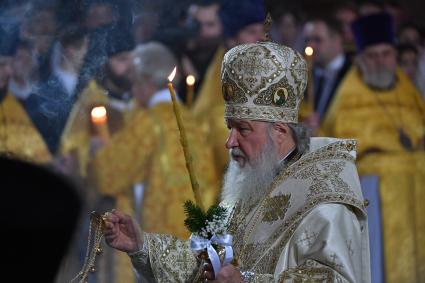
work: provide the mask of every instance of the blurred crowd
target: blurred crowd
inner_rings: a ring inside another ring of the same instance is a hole
[[[220,77],[221,62],[226,51],[237,45],[265,40],[265,15],[270,12],[273,22],[269,32],[272,40],[295,49],[306,58],[309,68],[309,88],[301,106],[300,121],[306,124],[314,135],[359,139],[358,157],[361,175],[380,175],[381,171],[366,166],[382,162],[369,157],[378,152],[424,152],[425,43],[424,27],[411,18],[401,1],[338,1],[324,13],[303,9],[292,1],[262,1],[185,0],[181,1],[90,0],[68,1],[18,0],[1,2],[0,11],[0,151],[12,156],[38,163],[45,163],[87,186],[87,209],[105,210],[116,206],[128,213],[135,214],[147,230],[187,237],[187,232],[183,230],[183,213],[176,213],[185,199],[191,198],[191,192],[167,86],[167,77],[177,65],[177,76],[173,82],[180,102],[200,184],[206,205],[215,203],[219,197],[220,180],[228,161],[228,153],[224,146],[228,131],[223,120],[224,110]],[[97,274],[99,282],[131,282],[133,276],[127,258],[115,260],[112,264],[106,256],[102,266],[119,266],[107,269],[109,275]],[[395,93],[394,99],[377,95],[370,99],[356,94],[369,92]],[[105,109],[104,117],[95,117],[94,107]],[[414,282],[390,276],[388,282]],[[79,260],[67,272],[74,272],[83,259],[79,253]],[[395,125],[390,134],[384,133],[389,123]],[[305,55],[305,47],[312,47],[313,55]],[[187,76],[194,76],[194,82],[186,82]],[[396,145],[391,145],[392,135],[396,135]],[[417,275],[425,273],[418,264]],[[400,164],[396,158],[386,162]],[[147,212],[142,216],[142,203]],[[399,265],[395,261],[387,269]]]

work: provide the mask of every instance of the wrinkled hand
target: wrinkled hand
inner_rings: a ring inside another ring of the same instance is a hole
[[[243,282],[242,279],[239,269],[238,269],[234,266],[230,264],[222,267],[217,275],[217,278],[215,279],[213,268],[211,264],[210,263],[206,263],[203,267],[204,270],[203,275],[205,282],[226,283],[236,283]]]
[[[104,217],[105,225],[105,229],[104,233],[107,244],[111,247],[124,252],[134,252],[140,250],[141,245],[142,243],[143,235],[136,221],[131,217],[117,210],[112,210],[112,212],[105,213]]]

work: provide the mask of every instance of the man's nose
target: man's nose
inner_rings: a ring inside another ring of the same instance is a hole
[[[226,142],[226,148],[229,149],[233,148],[238,146],[237,135],[236,131],[233,129],[232,128],[229,132],[229,134],[228,138]]]
[[[384,67],[387,66],[388,58],[389,57],[385,54],[378,54],[375,61],[377,65],[381,67],[384,66]]]

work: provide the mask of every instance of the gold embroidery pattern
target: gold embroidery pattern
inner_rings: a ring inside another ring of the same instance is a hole
[[[270,237],[266,244],[261,245],[257,244],[252,244],[251,249],[255,249],[258,247],[263,248],[262,256],[257,258],[251,257],[251,254],[243,256],[244,269],[249,267],[253,270],[259,271],[268,270],[268,272],[272,272],[272,268],[276,266],[280,254],[283,248],[287,243],[304,217],[316,206],[323,203],[331,203],[331,202],[347,204],[361,209],[361,202],[357,199],[353,197],[342,197],[339,194],[327,195],[316,198],[303,207],[285,221]],[[266,248],[270,248],[275,241],[279,244],[274,245],[267,253],[265,252]]]
[[[273,273],[277,263],[278,258],[274,259],[270,257],[275,256],[279,257],[281,250],[278,252],[273,252],[274,250],[264,253],[270,249],[270,243],[262,243],[250,244],[246,245],[245,250],[250,251],[249,255],[244,255],[240,257],[241,262],[244,269],[252,270],[258,273]],[[267,260],[262,259],[266,258]]]
[[[257,105],[271,105],[275,106],[276,105],[285,107],[290,108],[295,108],[297,105],[297,100],[295,92],[293,87],[289,84],[288,79],[284,77],[277,83],[271,86],[267,89],[259,94],[254,100],[253,103]],[[274,95],[280,90],[284,88],[287,92],[287,96],[282,104],[278,104],[274,103]]]
[[[241,45],[230,50],[225,54],[222,66],[221,74],[223,94],[225,100],[226,110],[226,118],[247,119],[253,119],[266,121],[297,122],[298,116],[298,109],[303,96],[306,85],[306,77],[307,72],[306,63],[299,53],[287,47],[271,42],[260,42],[255,44],[249,44]]]
[[[188,246],[186,242],[181,241],[171,236],[152,234],[147,233],[145,236],[145,241],[148,241],[149,251],[149,257],[151,262],[151,266],[154,270],[154,274],[162,276],[160,278],[156,278],[158,282],[192,282],[196,275],[199,269],[199,263]]]
[[[239,256],[239,251],[241,251],[246,226],[241,223],[247,223],[247,217],[254,209],[259,203],[255,203],[251,205],[246,205],[242,206],[240,201],[233,210],[232,215],[229,222],[228,229],[229,233],[234,236],[235,239],[240,239],[240,241],[235,241],[233,244],[234,254]]]
[[[234,250],[236,255],[243,255],[242,247],[244,242],[244,238],[246,233],[246,224],[250,223],[253,216],[255,216],[254,209],[261,208],[261,203],[255,202],[250,205],[245,204],[243,207],[239,204],[239,209],[236,207],[235,212],[232,217],[232,223],[230,227],[237,226],[237,229],[235,228],[229,231],[237,231],[233,235],[236,240],[233,245]],[[288,163],[285,167],[289,167],[293,164],[299,159],[301,155],[298,152]],[[254,213],[253,214],[250,219],[249,215],[250,213]],[[258,253],[258,257],[262,256]],[[245,251],[247,246],[245,246]],[[257,256],[253,256],[254,258]],[[281,217],[284,218],[284,216]],[[267,248],[267,246],[264,247]]]
[[[268,282],[272,279],[269,275],[265,276],[265,273],[273,274],[282,249],[307,213],[320,203],[329,202],[345,203],[356,207],[363,211],[362,202],[354,195],[333,192],[316,195],[307,199],[306,203],[290,215],[286,215],[284,219],[278,220],[282,223],[266,242],[255,244],[248,244],[245,248],[249,255],[241,254],[241,269],[255,272],[255,278],[253,282]],[[199,263],[192,254],[187,244],[172,237],[152,234],[146,234],[149,247],[149,255],[152,267],[155,268],[155,274],[161,277],[155,279],[159,282],[193,282],[199,274]],[[346,152],[352,145],[352,141],[340,141],[329,146],[307,154],[282,171],[270,188],[269,195],[280,185],[284,178],[292,177],[299,171],[293,167],[299,167],[301,171],[311,165],[307,161],[324,163],[330,161],[329,159],[338,159],[346,164],[354,162],[354,158]],[[340,277],[329,268],[312,261],[308,261],[303,266],[285,271],[278,282],[287,282],[284,280],[293,280],[290,282],[342,282]],[[262,202],[243,206],[239,203],[234,207],[229,220],[229,231],[234,235],[235,239],[244,239],[244,230],[249,222],[256,221],[254,210],[259,207],[256,211],[260,213],[259,221],[264,220],[267,210],[261,210],[262,205],[267,205],[270,200],[266,199]],[[301,238],[307,244],[314,239],[314,234],[308,234]],[[333,262],[331,256],[328,263],[331,266],[334,262],[336,268],[341,268],[337,258]],[[239,255],[240,247],[235,250],[235,256]]]
[[[267,199],[265,203],[266,211],[264,212],[263,221],[266,222],[273,222],[277,220],[284,219],[287,210],[290,205],[290,201],[291,195],[280,195]]]
[[[250,107],[238,105],[234,105],[226,104],[224,117],[227,118],[243,119],[254,120],[268,121],[272,122],[275,121],[279,121],[298,122],[298,114],[297,110],[286,108],[271,106],[250,106]]]
[[[317,267],[311,266],[311,264],[304,264],[304,265],[294,268],[289,269],[283,272],[280,277],[278,283],[293,282],[308,282],[315,283],[334,282],[334,274],[332,270],[326,267],[321,265],[317,265]]]
[[[323,192],[320,194],[313,194],[305,200],[305,204],[293,213],[272,233],[267,241],[263,243],[255,243],[246,245],[243,250],[251,251],[248,253],[243,253],[240,256],[244,269],[249,270],[253,270],[259,273],[272,272],[277,263],[280,254],[283,248],[291,237],[301,221],[313,208],[320,204],[333,202],[345,204],[356,207],[365,214],[363,203],[355,194],[348,194],[337,192]],[[273,183],[271,187],[271,193],[282,183],[284,179],[291,177],[312,164],[310,163],[330,162],[330,160],[340,160],[344,163],[354,163],[354,159],[347,151],[355,150],[355,141],[350,140],[336,142],[320,149],[312,153],[307,154],[303,156],[280,174]],[[253,253],[256,249],[261,249],[263,253],[259,254]],[[265,252],[268,248],[269,252]]]
[[[297,243],[308,248],[311,248],[316,240],[318,236],[318,233],[314,232],[310,232],[306,230],[305,229],[301,235],[301,237],[297,242]]]
[[[349,187],[347,183],[342,180],[339,175],[340,175],[344,168],[344,162],[327,161],[325,162],[317,163],[307,167],[303,170],[297,173],[293,177],[296,179],[311,180],[312,184],[309,188],[309,193],[306,197],[313,197],[317,195],[325,193],[338,192],[348,194],[353,194]]]
[[[234,80],[243,91],[250,96],[259,92],[266,87],[267,83],[271,82],[280,74],[284,71],[283,67],[271,53],[269,49],[260,45],[251,45],[251,46],[243,48],[243,50],[236,53],[231,50],[227,55],[232,58],[229,64],[230,71]]]
[[[303,78],[304,74],[305,74],[303,69],[298,68],[294,68],[299,62],[303,62],[301,55],[297,52],[296,51],[295,56],[295,57],[291,65],[292,68],[289,69],[296,86],[296,92],[300,94],[304,95],[304,91],[306,88],[307,84],[307,80],[299,79]]]
[[[242,206],[240,202],[238,204],[233,207],[230,218],[228,226],[228,231],[231,235],[235,235],[237,231],[239,225],[241,220],[243,216],[241,212],[242,208]]]
[[[321,148],[312,153],[308,153],[303,156],[296,162],[291,166],[282,171],[280,175],[276,178],[271,187],[271,192],[285,179],[292,175],[301,170],[312,163],[318,161],[336,159],[340,159],[351,163],[355,163],[355,158],[348,153],[356,148],[356,140],[345,140],[336,142]]]
[[[248,102],[247,98],[239,88],[235,88],[233,84],[229,83],[223,83],[222,86],[222,93],[225,101],[229,101],[227,102],[242,104]],[[229,80],[227,74],[224,75],[224,80]]]

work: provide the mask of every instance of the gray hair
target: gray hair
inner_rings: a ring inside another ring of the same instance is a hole
[[[138,45],[132,53],[133,61],[133,66],[135,70],[137,78],[144,77],[142,76],[151,78],[154,84],[159,88],[165,87],[168,81],[167,78],[170,74],[177,63],[176,59],[170,50],[164,45],[160,43],[156,42],[149,42],[149,43]],[[176,78],[174,81],[178,80]]]
[[[306,153],[309,149],[310,145],[310,140],[311,134],[310,132],[305,125],[296,123],[288,123],[289,128],[291,129],[291,133],[296,145],[298,152],[302,154]]]
[[[293,138],[297,148],[298,152],[302,154],[306,153],[309,149],[310,145],[310,140],[311,134],[307,127],[305,125],[296,123],[286,123],[290,129],[292,138]],[[269,132],[269,138],[271,138],[271,131],[272,127],[275,122],[269,122],[269,128],[268,134]]]

